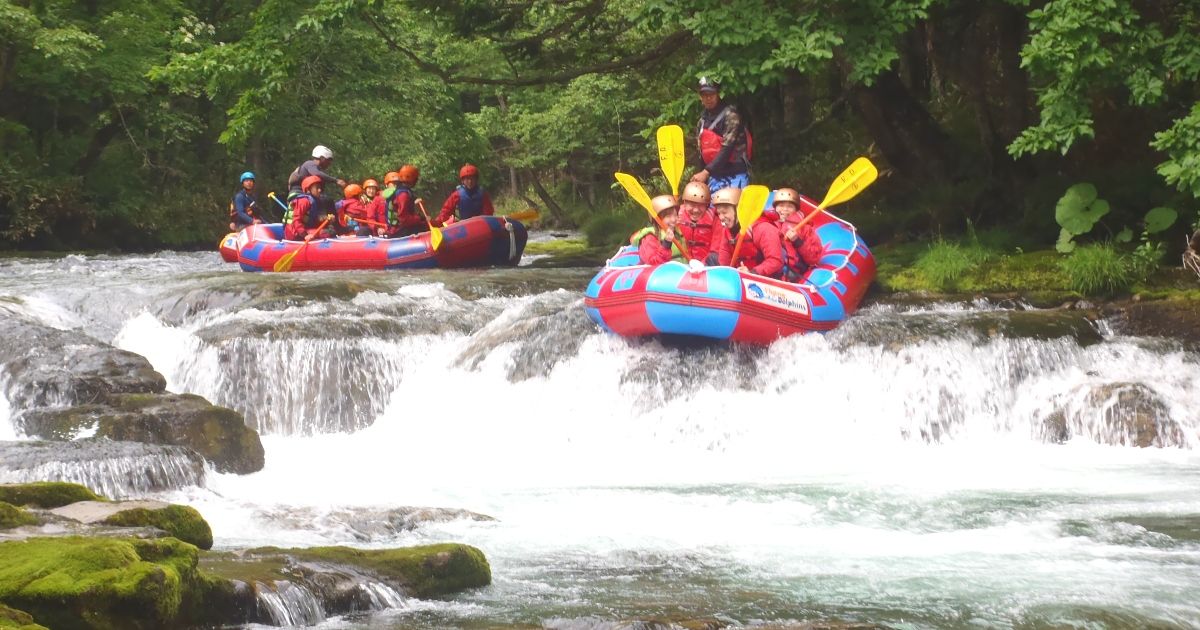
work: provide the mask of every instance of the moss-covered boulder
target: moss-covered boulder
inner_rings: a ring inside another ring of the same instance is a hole
[[[194,546],[172,538],[150,540],[67,537],[63,538],[38,538],[0,543],[0,602],[29,613],[38,623],[57,630],[104,628],[150,629],[181,625],[181,609],[194,609],[210,578],[204,578],[197,569],[198,551]]]
[[[50,514],[86,524],[98,524],[122,527],[148,527],[162,530],[174,537],[203,549],[211,548],[213,541],[211,528],[198,511],[189,506],[170,504],[157,501],[125,501],[121,502],[79,502],[53,510]]]
[[[148,394],[115,394],[98,403],[62,408],[33,409],[20,414],[13,420],[25,434],[35,437],[54,440],[70,439],[85,429],[95,427],[95,435],[117,441],[126,441],[187,447],[199,454],[219,471],[245,474],[261,470],[264,464],[264,451],[258,433],[246,425],[243,416],[234,410],[213,405],[202,397],[189,394],[152,393]]]
[[[28,613],[10,608],[0,603],[0,630],[48,630],[43,626],[36,624],[33,619]]]
[[[80,501],[104,501],[105,499],[95,494],[88,488],[79,484],[64,482],[35,482],[20,484],[0,484],[0,501],[20,506],[31,506],[48,509],[56,508]]]
[[[237,554],[207,554],[203,566],[218,576],[250,583],[280,580],[297,580],[308,574],[324,572],[355,573],[368,575],[397,588],[413,597],[428,597],[444,595],[470,588],[482,587],[491,583],[491,567],[481,550],[471,546],[453,543],[389,549],[357,549],[346,547],[325,547],[284,549],[271,547],[251,549]]]
[[[36,524],[38,521],[36,517],[25,510],[8,503],[0,501],[0,530],[10,529],[26,525]]]

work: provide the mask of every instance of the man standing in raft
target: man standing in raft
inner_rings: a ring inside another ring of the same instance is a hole
[[[253,194],[255,186],[255,177],[252,172],[248,171],[242,174],[240,179],[241,187],[233,198],[230,207],[230,214],[231,220],[230,227],[231,231],[238,231],[252,224],[262,222],[255,215],[256,200]]]
[[[633,234],[630,239],[630,243],[638,247],[639,259],[640,264],[657,265],[673,260],[683,261],[684,257],[676,242],[675,226],[678,220],[678,205],[672,195],[658,195],[651,200],[652,208],[667,231],[662,231],[656,223]]]
[[[494,216],[494,207],[488,193],[478,185],[478,168],[471,164],[466,164],[459,170],[460,184],[447,198],[432,225],[439,227],[455,221],[482,215]]]
[[[697,126],[697,138],[700,160],[697,166],[701,169],[691,177],[691,181],[707,183],[710,191],[716,191],[726,188],[743,188],[749,184],[748,174],[752,150],[752,139],[736,109],[721,99],[719,84],[703,76],[698,83],[699,98],[704,108]]]
[[[328,148],[322,145],[317,145],[312,152],[312,159],[304,162],[289,175],[288,185],[290,194],[303,192],[302,183],[310,176],[318,176],[324,185],[337,184],[340,190],[346,186],[347,182],[328,174],[324,171],[331,165],[333,158],[333,152]]]
[[[715,214],[709,206],[710,194],[708,186],[702,182],[690,181],[683,189],[680,201],[680,214],[678,227],[686,243],[686,247],[691,258],[704,262],[710,250],[714,229],[718,224]]]
[[[761,215],[752,225],[747,227],[736,263],[739,271],[778,279],[783,268],[781,237],[778,229],[771,220]],[[741,227],[738,223],[737,208],[741,190],[736,188],[727,188],[718,191],[711,197],[722,227],[717,230],[712,246],[713,253],[709,253],[709,264],[718,264],[728,266],[735,262],[732,257]]]

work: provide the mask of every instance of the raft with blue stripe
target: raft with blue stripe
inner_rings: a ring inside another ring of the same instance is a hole
[[[514,266],[519,262],[527,241],[527,230],[521,222],[494,216],[478,216],[453,223],[442,229],[443,240],[435,252],[431,245],[429,232],[398,238],[386,238],[347,236],[314,240],[298,252],[292,262],[290,271],[454,268],[494,266]],[[301,248],[303,241],[283,240],[283,224],[255,224],[243,229],[238,235],[237,259],[242,269],[249,272],[272,271],[276,262],[283,256]]]
[[[832,330],[855,311],[875,276],[876,268],[874,257],[852,224],[826,212],[814,217],[810,223],[823,248],[819,261],[796,284],[743,272],[729,266],[707,267],[694,263],[690,266],[674,261],[655,266],[639,264],[636,246],[624,246],[589,283],[585,295],[585,311],[590,318],[606,331],[622,336],[685,335],[763,345],[789,335]],[[811,199],[802,198],[800,212],[811,214],[817,206]]]

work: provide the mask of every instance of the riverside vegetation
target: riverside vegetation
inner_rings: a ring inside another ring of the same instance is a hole
[[[1200,35],[1200,9],[1193,3],[921,0],[849,2],[626,3],[614,0],[446,3],[423,0],[334,0],[147,3],[117,0],[78,7],[69,2],[6,3],[0,10],[7,43],[0,83],[0,134],[10,157],[0,168],[0,234],[10,246],[25,248],[102,248],[209,247],[221,231],[237,172],[257,171],[262,191],[281,189],[288,173],[318,141],[337,150],[336,174],[360,179],[411,161],[421,167],[428,197],[446,192],[462,162],[483,164],[483,180],[505,208],[537,203],[552,226],[583,226],[593,246],[616,244],[645,218],[610,184],[614,169],[653,178],[652,130],[665,121],[690,125],[700,109],[691,87],[698,75],[716,76],[749,119],[756,137],[755,180],[817,192],[850,156],[868,151],[884,171],[871,196],[844,210],[872,245],[934,243],[918,274],[934,286],[952,282],[962,258],[950,249],[971,227],[1017,233],[1021,252],[1080,245],[1063,257],[1061,274],[1076,292],[1123,293],[1178,260],[1196,223],[1200,178]],[[1059,199],[1099,181],[1104,203],[1064,226]],[[1090,234],[1077,223],[1094,219],[1107,226]],[[752,23],[733,18],[747,12],[760,17]],[[1170,210],[1171,225],[1155,229]]]

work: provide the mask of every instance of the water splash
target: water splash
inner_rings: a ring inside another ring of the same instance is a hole
[[[269,585],[255,581],[255,590],[260,613],[264,611],[274,625],[283,627],[312,626],[326,619],[326,613],[318,598],[304,586],[295,584],[285,580],[278,580]]]

